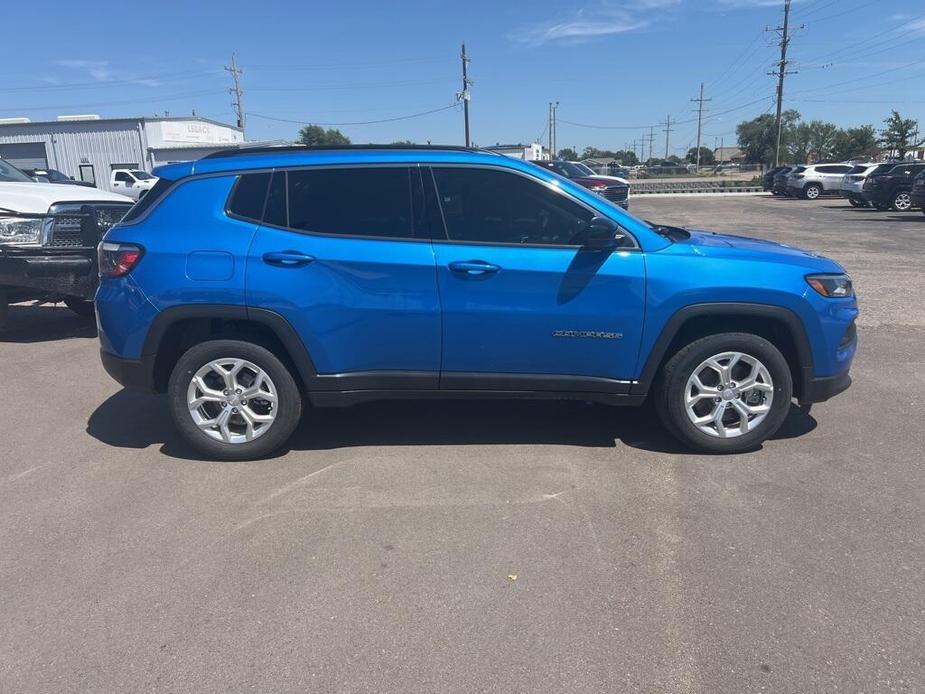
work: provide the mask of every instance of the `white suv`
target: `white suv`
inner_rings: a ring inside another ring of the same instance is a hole
[[[825,194],[840,194],[843,177],[850,172],[853,167],[851,164],[837,163],[839,164],[823,164],[803,166],[797,166],[788,176],[787,183],[788,193],[792,196],[814,200]]]
[[[841,193],[842,197],[848,199],[849,203],[854,207],[867,207],[869,203],[863,198],[862,192],[865,179],[873,173],[885,170],[895,166],[895,162],[890,163],[881,163],[861,164],[857,165],[843,177],[841,187]]]

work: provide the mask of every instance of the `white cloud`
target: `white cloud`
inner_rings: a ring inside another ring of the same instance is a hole
[[[77,60],[59,60],[54,62],[61,67],[74,69],[85,70],[90,77],[97,81],[107,81],[112,79],[112,74],[109,68],[109,61]]]
[[[681,0],[635,0],[618,2],[606,2],[593,7],[584,7],[570,15],[530,25],[509,34],[511,40],[518,43],[535,46],[553,42],[564,43],[581,43],[645,28],[654,21],[660,12],[680,4]]]

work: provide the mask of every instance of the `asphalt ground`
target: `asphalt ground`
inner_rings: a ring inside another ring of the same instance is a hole
[[[93,326],[59,306],[13,306],[0,349],[0,692],[912,692],[925,690],[925,469],[925,357],[925,214],[858,211],[840,202],[740,197],[634,200],[634,212],[652,220],[760,236],[831,254],[854,274],[862,308],[853,388],[807,415],[794,409],[781,432],[756,453],[726,457],[699,456],[682,450],[643,411],[573,403],[514,402],[380,403],[314,413],[302,426],[288,451],[268,461],[232,464],[200,461],[173,434],[164,399],[120,390],[100,368]]]

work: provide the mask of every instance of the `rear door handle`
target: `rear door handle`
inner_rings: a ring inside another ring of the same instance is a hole
[[[262,258],[265,263],[276,266],[287,267],[300,267],[312,263],[315,259],[314,257],[297,251],[280,251],[276,252],[269,252],[263,254]]]
[[[501,268],[500,266],[483,261],[477,260],[471,261],[455,261],[450,263],[448,267],[451,271],[472,276],[477,276],[497,273]]]

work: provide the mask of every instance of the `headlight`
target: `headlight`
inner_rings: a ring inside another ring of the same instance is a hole
[[[851,296],[853,289],[851,278],[846,274],[819,274],[806,276],[807,283],[820,294],[826,297],[834,298],[838,298]]]
[[[11,217],[0,217],[0,244],[20,244],[25,245],[34,244],[38,244],[40,237],[44,219],[26,219]]]

